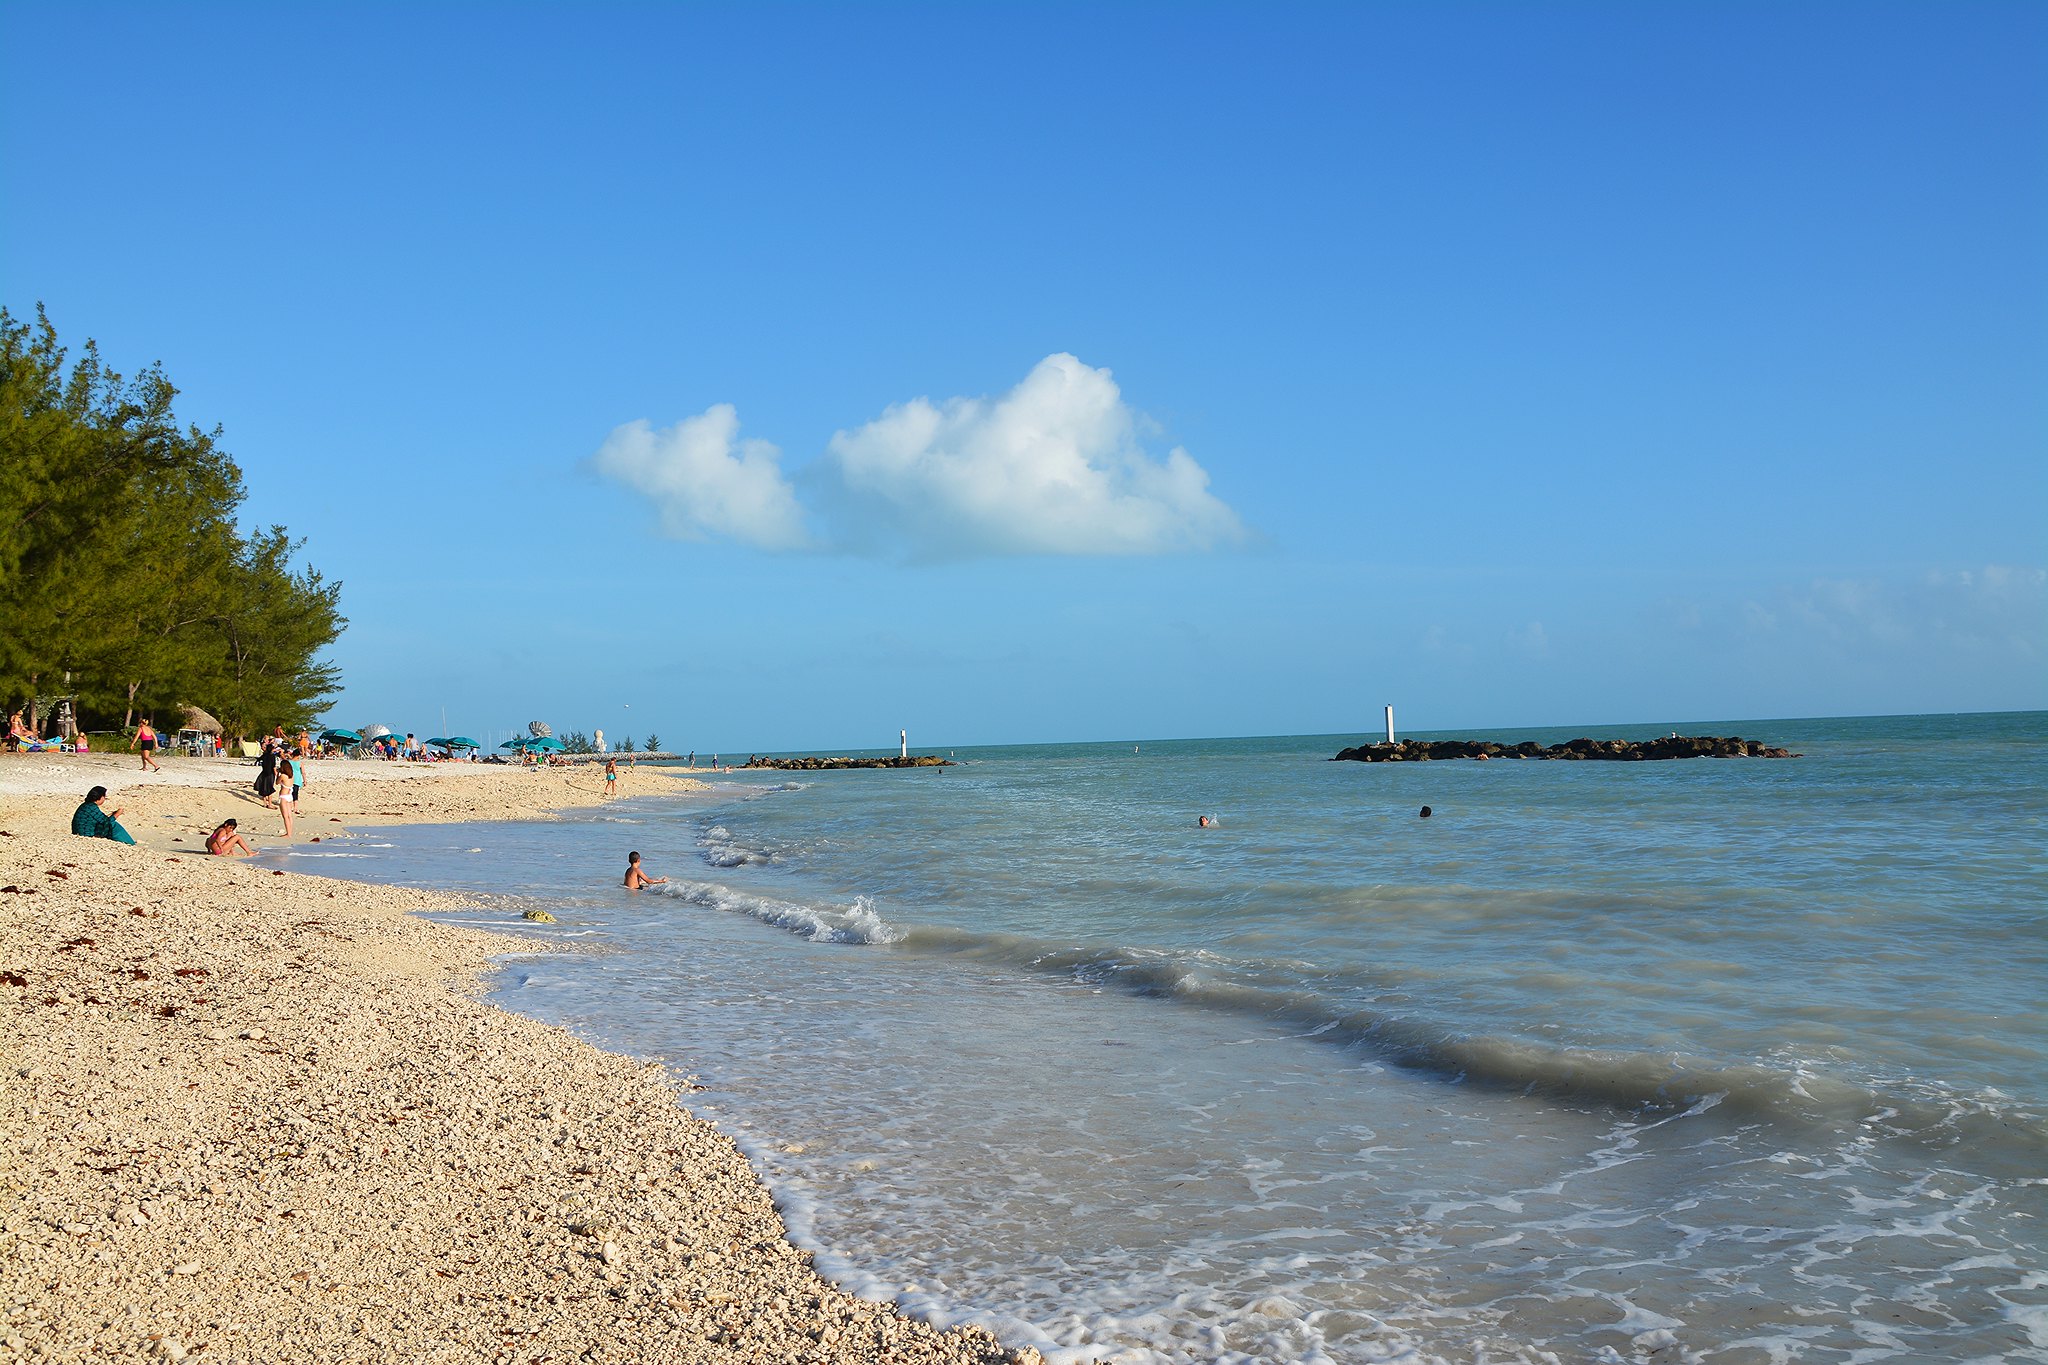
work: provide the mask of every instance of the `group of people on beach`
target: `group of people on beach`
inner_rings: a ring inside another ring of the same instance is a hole
[[[93,786],[74,812],[70,830],[75,836],[104,838],[132,846],[136,841],[119,821],[126,808],[107,809],[108,791],[105,786]],[[237,820],[230,818],[221,823],[207,838],[207,853],[223,856],[252,854],[254,850],[239,832]]]
[[[274,804],[281,814],[284,837],[290,838],[293,832],[295,810],[301,798],[306,779],[300,756],[285,741],[281,726],[270,736],[265,737],[259,757],[259,771],[253,787],[267,808]]]
[[[46,752],[50,751],[83,753],[89,750],[88,738],[82,730],[77,730],[69,740],[56,736],[45,738],[38,735],[35,728],[27,723],[21,711],[16,709],[9,717],[4,735],[0,735],[0,745],[10,752]]]

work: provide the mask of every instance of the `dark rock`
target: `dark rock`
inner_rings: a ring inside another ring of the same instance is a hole
[[[1784,749],[1737,737],[1673,736],[1641,742],[1576,738],[1547,748],[1528,740],[1509,747],[1495,742],[1460,740],[1380,742],[1343,749],[1335,757],[1337,761],[1382,762],[1417,762],[1441,759],[1506,757],[1586,761],[1638,761],[1706,757],[1746,757],[1791,758],[1802,756]],[[852,765],[901,766],[903,760],[864,760]]]
[[[885,768],[911,768],[951,766],[951,761],[936,755],[916,755],[907,757],[895,756],[875,758],[829,757],[809,756],[798,758],[753,758],[746,767],[752,769],[808,771]]]

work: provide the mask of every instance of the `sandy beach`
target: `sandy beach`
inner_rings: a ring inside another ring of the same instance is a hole
[[[145,1358],[238,1361],[1031,1361],[977,1328],[941,1331],[828,1285],[790,1243],[764,1186],[728,1137],[687,1111],[679,1078],[477,1000],[493,956],[537,950],[535,943],[426,921],[413,911],[461,909],[453,897],[278,872],[196,852],[215,822],[233,814],[260,849],[281,840],[280,820],[249,791],[253,764],[166,758],[163,773],[140,774],[133,756],[0,756],[0,1146],[6,1153],[0,1212],[0,1360]],[[599,799],[595,772],[331,761],[313,765],[294,843],[374,824],[542,817]],[[71,810],[91,785],[108,785],[138,846],[69,835]],[[625,796],[690,789],[691,778],[645,768],[625,774]]]

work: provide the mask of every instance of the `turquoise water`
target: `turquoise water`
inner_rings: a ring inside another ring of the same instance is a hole
[[[835,1278],[939,1319],[974,1318],[1057,1356],[1127,1361],[2048,1360],[2048,933],[2048,714],[1979,716],[1691,723],[1488,734],[1506,740],[1734,733],[1802,751],[1800,760],[1338,764],[1324,760],[1361,735],[958,750],[951,770],[735,775],[708,799],[629,802],[584,821],[380,832],[319,867],[544,901],[595,953],[517,960],[499,1000],[699,1075],[698,1108],[731,1128],[769,1174],[796,1234]],[[614,887],[628,846],[673,883],[637,897]]]

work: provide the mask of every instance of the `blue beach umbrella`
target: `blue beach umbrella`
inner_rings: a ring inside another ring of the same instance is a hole
[[[323,732],[322,737],[324,741],[347,745],[355,745],[362,742],[362,737],[357,731],[346,729],[330,729]]]
[[[460,736],[455,736],[439,742],[452,749],[478,749],[483,747],[472,739]]]
[[[527,749],[534,750],[563,751],[567,746],[561,741],[551,736],[542,736],[529,741],[523,746]]]

